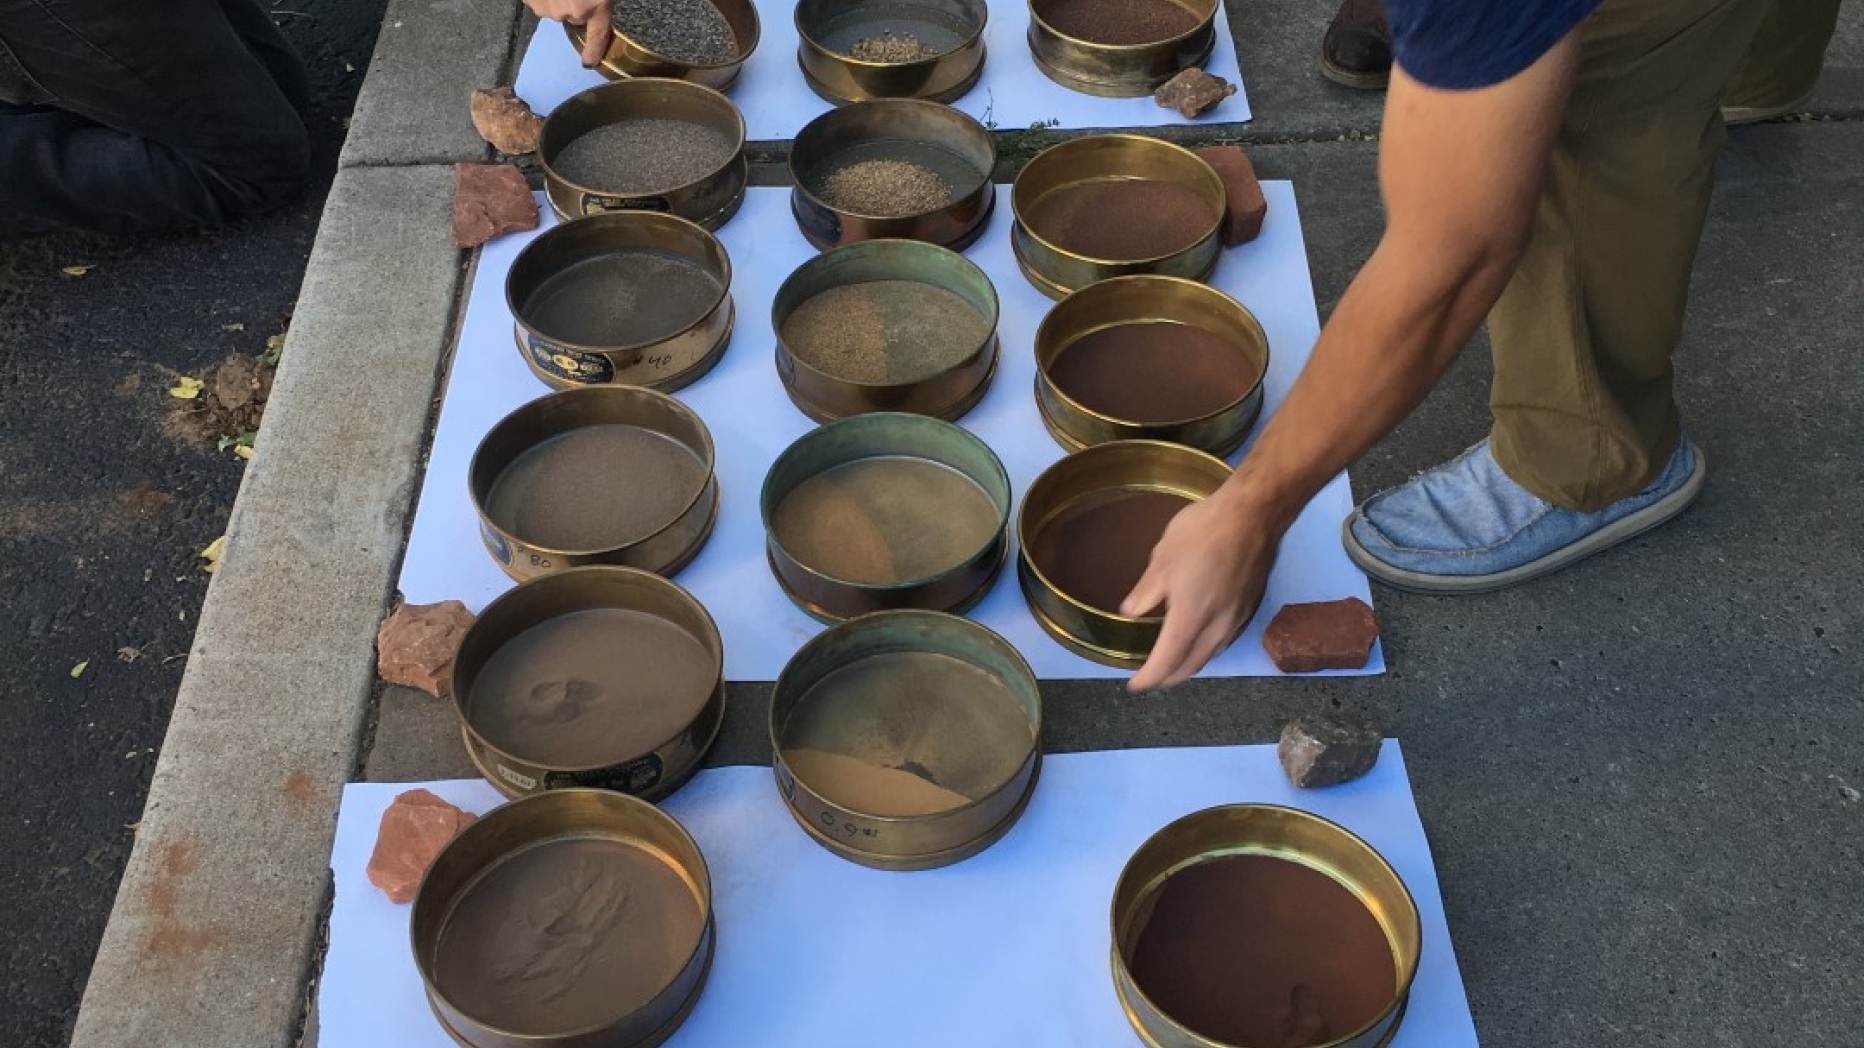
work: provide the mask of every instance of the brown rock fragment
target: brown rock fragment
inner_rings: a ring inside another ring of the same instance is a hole
[[[535,229],[539,221],[538,208],[523,174],[513,167],[497,164],[462,164],[455,164],[456,192],[454,215],[454,231],[456,246],[463,248],[474,247],[504,233]]]
[[[1193,66],[1183,70],[1159,87],[1154,93],[1155,102],[1162,108],[1174,109],[1186,118],[1196,117],[1214,108],[1226,98],[1237,93],[1237,87],[1224,79]]]
[[[1287,604],[1278,611],[1263,633],[1262,645],[1278,669],[1285,673],[1303,673],[1329,669],[1357,669],[1366,665],[1372,645],[1379,635],[1379,624],[1371,608],[1357,597],[1327,602]]]
[[[1323,715],[1314,715],[1296,719],[1284,727],[1278,746],[1278,756],[1289,781],[1299,788],[1316,788],[1340,784],[1364,776],[1376,763],[1382,742],[1382,731],[1376,726]]]
[[[450,697],[453,660],[461,637],[475,617],[460,601],[451,600],[431,605],[404,604],[393,611],[378,628],[378,674],[385,682],[417,688],[442,699]]]
[[[473,92],[470,102],[471,118],[479,134],[501,154],[524,154],[535,152],[543,118],[534,113],[527,103],[517,97],[510,86],[491,89],[478,89]]]
[[[395,903],[406,903],[414,898],[422,878],[434,859],[455,836],[477,818],[425,789],[415,789],[400,794],[383,813],[374,850],[367,866],[367,877]]]
[[[1227,199],[1225,221],[1221,233],[1223,245],[1232,247],[1251,241],[1258,236],[1267,212],[1267,204],[1253,165],[1245,151],[1237,145],[1203,147],[1194,152],[1212,166],[1224,183]]]

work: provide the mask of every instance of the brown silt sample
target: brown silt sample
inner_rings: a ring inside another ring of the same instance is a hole
[[[772,516],[771,533],[777,544],[802,566],[834,579],[864,585],[885,585],[928,579],[957,568],[976,555],[992,540],[1000,523],[996,506],[981,487],[958,470],[929,460],[876,455],[835,466],[805,480],[781,499]]]
[[[465,714],[475,732],[495,747],[518,758],[560,768],[580,769],[618,764],[650,753],[692,725],[717,685],[717,662],[702,643],[679,626],[644,612],[611,608],[586,610],[560,615],[531,627],[498,648],[471,683]]]
[[[795,777],[820,796],[831,799],[842,798],[857,802],[854,806],[869,814],[893,817],[922,816],[950,810],[970,803],[970,799],[961,794],[948,790],[913,772],[887,767],[854,757],[808,749],[786,751],[782,757]]]
[[[497,164],[463,164],[455,164],[456,192],[454,211],[454,239],[458,248],[475,247],[505,233],[536,229],[539,219],[537,204],[523,175],[513,167]]]
[[[1049,375],[1056,388],[1081,406],[1119,420],[1146,425],[1167,425],[1206,417],[1243,399],[1260,376],[1252,372],[1243,355],[1218,335],[1187,325],[1159,321],[1118,325],[1094,331],[1069,344],[1049,366]]]
[[[517,97],[510,86],[493,89],[478,89],[473,92],[470,102],[471,119],[480,136],[502,154],[530,154],[536,150],[538,137],[543,121],[525,102]]]
[[[850,810],[872,815],[900,817],[927,814],[975,801],[1006,784],[1033,752],[1034,728],[1012,692],[998,679],[981,668],[947,655],[922,650],[868,656],[828,674],[801,697],[780,730],[780,747],[795,776],[823,798]],[[800,764],[791,760],[791,753],[807,753]],[[823,773],[818,779],[804,770]]]
[[[1175,110],[1186,119],[1198,116],[1214,108],[1227,98],[1237,92],[1237,87],[1223,78],[1206,72],[1194,66],[1182,70],[1154,92],[1154,101],[1161,107]]]
[[[1278,743],[1278,758],[1291,784],[1303,788],[1317,788],[1340,784],[1363,776],[1375,766],[1382,744],[1382,731],[1374,725],[1352,722],[1326,715],[1313,715],[1296,719],[1284,727]]]
[[[635,196],[664,192],[694,183],[724,167],[734,157],[734,143],[729,137],[705,125],[675,119],[649,118],[623,120],[594,127],[563,146],[549,161],[556,173],[567,181],[597,192],[621,196]]]
[[[1330,669],[1356,669],[1364,666],[1379,635],[1379,624],[1373,611],[1364,601],[1354,597],[1335,601],[1284,605],[1265,629],[1262,640],[1264,649],[1280,671],[1287,673],[1302,673]]]
[[[378,630],[377,649],[378,675],[387,683],[412,687],[441,698],[450,697],[452,664],[461,638],[475,617],[460,601],[451,600],[429,605],[402,604],[383,620]]]
[[[500,862],[461,893],[433,949],[435,989],[477,1022],[522,1037],[559,1037],[613,1022],[643,1006],[669,986],[696,950],[706,923],[693,889],[665,860],[646,850],[620,841],[571,837],[527,848]]]
[[[687,447],[659,432],[625,424],[599,424],[579,428],[554,436],[525,451],[498,475],[484,504],[487,517],[508,534],[543,549],[571,552],[597,552],[621,548],[644,539],[667,527],[691,506],[704,489],[708,476],[703,462]]]
[[[1192,189],[1156,178],[1094,179],[1062,186],[1040,197],[1023,218],[1031,231],[1059,248],[1089,258],[1111,261],[1139,261],[1172,255],[1191,247],[1212,230],[1218,218],[1209,204]]]
[[[1175,493],[1137,489],[1117,489],[1090,495],[1070,503],[1042,525],[1031,543],[1030,556],[1037,570],[1065,595],[1103,612],[1118,614],[1121,604],[1145,572],[1153,549],[1172,518],[1192,501]]]
[[[989,321],[960,296],[941,287],[907,280],[883,280],[832,287],[802,302],[781,325],[780,335],[792,356],[819,371],[844,381],[868,384],[901,384],[922,381],[955,367],[980,349],[990,334]]]
[[[899,159],[870,159],[855,162],[834,170],[823,180],[821,196],[829,206],[839,211],[867,216],[896,217],[926,213],[945,206],[951,201],[952,191],[938,174],[918,164]]]
[[[435,858],[457,834],[477,818],[425,789],[415,789],[399,794],[384,812],[380,824],[377,841],[367,867],[367,877],[395,903],[406,903],[414,898],[423,877]]]
[[[543,280],[521,306],[524,321],[542,335],[557,342],[586,347],[619,347],[642,346],[668,339],[694,326],[722,300],[723,291],[718,280],[689,258],[648,250],[625,250],[602,254],[573,264]]]
[[[1397,996],[1397,972],[1392,947],[1377,920],[1352,892],[1326,874],[1296,862],[1265,855],[1233,855],[1197,863],[1169,876],[1151,899],[1151,910],[1123,948],[1133,979],[1150,1000],[1174,1020],[1209,1039],[1250,1048],[1310,1048],[1352,1034],[1377,1018]]]
[[[1221,235],[1225,247],[1232,247],[1254,240],[1259,234],[1267,213],[1267,203],[1252,163],[1244,150],[1236,145],[1208,147],[1196,150],[1197,155],[1209,163],[1223,181],[1226,192],[1226,213]]]
[[[1044,22],[1064,35],[1092,43],[1121,46],[1152,43],[1171,39],[1195,29],[1200,19],[1192,12],[1167,0],[1051,0],[1036,5],[1035,11]]]

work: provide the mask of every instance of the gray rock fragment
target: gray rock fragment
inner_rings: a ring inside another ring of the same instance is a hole
[[[1278,756],[1288,779],[1299,788],[1316,788],[1340,784],[1361,777],[1373,768],[1377,761],[1382,740],[1382,731],[1375,725],[1324,715],[1311,715],[1295,719],[1284,727],[1278,746]]]

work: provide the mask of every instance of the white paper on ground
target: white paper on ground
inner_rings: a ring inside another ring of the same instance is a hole
[[[1108,908],[1120,870],[1144,839],[1181,815],[1219,804],[1249,801],[1290,805],[1327,817],[1363,837],[1393,865],[1415,898],[1423,925],[1423,948],[1409,1009],[1391,1048],[1475,1048],[1477,1040],[1447,929],[1439,885],[1396,740],[1388,740],[1375,771],[1357,782],[1317,791],[1297,791],[1281,775],[1272,746],[1113,751],[1049,756],[1030,806],[1008,836],[978,856],[946,869],[914,873],[875,872],[836,858],[807,838],[783,809],[769,768],[735,767],[704,771],[662,805],[690,830],[707,858],[715,899],[719,951],[700,1003],[668,1047],[754,1045],[763,1048],[866,1048],[881,1028],[892,1046],[1018,1045],[1030,1048],[1129,1048],[1138,1043],[1120,1009],[1110,978]],[[336,895],[318,1000],[323,1043],[350,1048],[451,1048],[428,1010],[408,939],[409,906],[391,904],[364,875],[382,811],[409,784],[359,783],[346,786],[332,859]],[[457,805],[482,813],[500,802],[493,788],[478,779],[424,784]]]
[[[1157,105],[1149,95],[1137,98],[1099,98],[1064,88],[1045,77],[1035,65],[1025,40],[1029,14],[1025,0],[989,0],[985,64],[979,82],[952,106],[1002,130],[1021,130],[1039,121],[1057,120],[1062,129],[1174,126],[1199,123],[1248,121],[1251,115],[1225,11],[1218,12],[1215,45],[1205,70],[1237,85],[1239,91],[1206,115],[1190,120]],[[833,107],[809,89],[797,62],[798,39],[791,0],[757,0],[762,40],[728,93],[743,112],[749,141],[789,140],[812,119]],[[576,93],[605,82],[601,74],[583,68],[566,34],[554,23],[539,24],[522,60],[514,89],[537,112],[544,115]]]
[[[675,395],[702,416],[714,438],[722,507],[712,537],[677,580],[708,608],[721,629],[727,680],[773,680],[798,647],[823,628],[786,598],[767,566],[758,501],[766,471],[783,449],[815,427],[787,398],[776,375],[770,305],[779,286],[795,268],[816,255],[790,217],[787,188],[752,187],[738,215],[719,232],[733,262],[736,326],[729,349],[711,373]],[[459,599],[475,611],[513,585],[484,550],[467,484],[469,461],[480,439],[502,416],[550,390],[529,371],[517,349],[502,284],[513,257],[536,234],[516,234],[488,243],[479,258],[402,570],[399,588],[413,604]],[[988,443],[1004,463],[1017,496],[1063,452],[1042,426],[1034,399],[1033,333],[1051,305],[1017,270],[1010,246],[1008,208],[1000,205],[986,233],[966,254],[992,279],[1000,298],[1001,361],[989,392],[959,423]],[[1225,252],[1210,283],[1239,299],[1261,321],[1271,348],[1263,418],[1273,412],[1305,363],[1319,328],[1293,190],[1287,182],[1264,183],[1269,213],[1258,240]],[[1368,582],[1340,547],[1339,525],[1352,507],[1344,473],[1312,500],[1285,537],[1259,613],[1247,631],[1200,675],[1220,677],[1278,674],[1260,646],[1261,629],[1282,603],[1357,597],[1371,602]],[[1126,673],[1076,656],[1043,633],[1029,614],[1010,564],[969,617],[997,631],[1021,651],[1040,679],[1125,677]],[[1377,647],[1363,673],[1383,672],[1382,652]],[[547,204],[541,229],[554,224]]]

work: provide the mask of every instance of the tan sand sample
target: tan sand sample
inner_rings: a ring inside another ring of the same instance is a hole
[[[838,465],[807,479],[782,498],[773,512],[771,530],[777,544],[801,565],[834,579],[864,585],[882,585],[924,580],[955,569],[979,554],[996,534],[1000,521],[996,505],[978,484],[954,468],[928,460],[897,456],[873,456]]]
[[[641,847],[602,838],[566,838],[532,846],[498,863],[461,894],[434,946],[433,980],[445,998],[478,1023],[524,1036],[559,1036],[609,1023],[641,1007],[666,988],[691,957],[704,931],[705,918],[692,888],[666,861]]]
[[[691,450],[665,434],[627,424],[599,424],[578,428],[551,438],[524,452],[500,473],[486,499],[485,511],[494,524],[526,543],[550,550],[589,552],[617,549],[649,537],[672,523],[694,502],[708,481],[705,465]]]
[[[466,715],[475,732],[492,745],[516,758],[560,768],[604,767],[643,756],[670,741],[692,724],[717,687],[717,664],[711,652],[685,629],[648,613],[624,609],[590,609],[561,615],[537,624],[498,647],[470,685]]]

